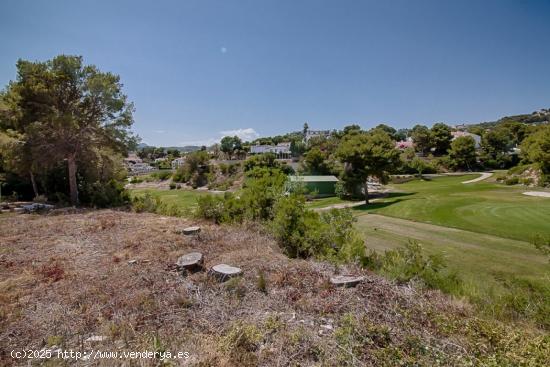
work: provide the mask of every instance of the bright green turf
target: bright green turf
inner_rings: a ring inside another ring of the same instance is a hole
[[[525,241],[529,241],[537,234],[550,235],[550,198],[531,197],[522,195],[522,192],[531,190],[523,187],[512,187],[494,183],[480,182],[469,184],[460,183],[476,177],[474,174],[464,176],[451,176],[434,178],[428,181],[417,180],[401,184],[392,185],[392,188],[399,191],[366,207],[356,207],[355,210],[369,212],[416,221],[463,229],[470,231],[490,234],[502,237]]]
[[[132,195],[141,195],[147,193],[151,194],[154,197],[160,197],[163,202],[169,205],[173,204],[182,209],[193,208],[197,206],[197,198],[200,196],[210,194],[204,191],[188,190],[169,190],[147,189],[135,189],[130,191]]]
[[[404,245],[410,240],[420,243],[429,254],[439,254],[443,255],[451,270],[457,271],[464,280],[474,288],[469,292],[484,294],[493,291],[502,292],[502,284],[497,280],[504,277],[517,276],[539,282],[545,282],[548,275],[548,259],[533,247],[530,243],[483,234],[384,216],[363,214],[358,216],[356,226],[366,237],[367,247],[377,250],[393,249]]]

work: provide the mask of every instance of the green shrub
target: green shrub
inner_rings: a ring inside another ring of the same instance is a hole
[[[195,213],[197,217],[213,221],[214,223],[218,224],[226,222],[230,222],[232,219],[228,210],[226,204],[229,199],[222,197],[214,195],[206,195],[200,197],[197,199],[198,205],[197,209]]]
[[[519,183],[519,178],[517,176],[513,176],[505,179],[504,183],[507,185],[515,185]]]
[[[353,227],[354,218],[350,210],[333,210],[326,212],[321,215],[305,207],[305,199],[303,195],[292,194],[280,199],[275,206],[275,215],[271,224],[271,228],[275,237],[288,256],[306,258],[312,256],[328,259],[334,261],[363,261],[365,254],[364,242],[358,233]]]
[[[327,231],[323,227],[325,224],[320,221],[318,214],[305,208],[305,196],[292,194],[287,197],[281,198],[277,203],[275,209],[275,215],[271,224],[272,231],[275,237],[288,256],[294,258],[298,257],[305,258],[321,253],[321,249],[327,244],[323,236]]]
[[[164,171],[155,172],[151,174],[151,176],[157,179],[161,180],[165,180],[169,179],[172,175],[172,172],[168,170],[162,170]]]
[[[344,183],[342,181],[338,181],[335,185],[335,194],[338,198],[343,199],[345,199],[346,195],[347,195]]]
[[[524,165],[520,165],[513,167],[508,170],[508,174],[513,175],[520,175],[528,169],[532,167],[532,165],[528,165],[522,164]]]
[[[325,250],[325,256],[335,260],[349,262],[361,262],[366,258],[365,246],[365,242],[356,230],[353,225],[357,220],[350,209],[331,209],[330,211],[326,211],[321,214],[321,222],[326,225],[322,226],[327,230],[326,236],[329,244]]]
[[[185,183],[189,181],[191,177],[191,174],[185,165],[177,168],[173,175],[173,181],[176,182]]]
[[[172,190],[176,189],[177,187],[176,183],[175,182],[171,182],[169,185],[169,189]]]
[[[81,194],[81,199],[83,203],[88,203],[97,208],[101,208],[122,206],[128,204],[130,201],[129,195],[122,184],[114,180],[105,183],[97,182],[91,184],[87,184]]]
[[[157,197],[153,197],[150,193],[146,193],[143,195],[139,195],[134,197],[132,201],[132,207],[134,211],[139,213],[143,212],[147,212],[156,213],[157,208],[160,204],[160,199]]]
[[[143,181],[144,180],[140,177],[138,176],[134,176],[130,179],[130,183],[135,184],[142,183]]]
[[[526,177],[524,178],[520,178],[519,182],[523,185],[529,186],[533,184],[534,183],[532,178],[530,177]]]
[[[446,272],[446,265],[441,255],[432,255],[426,256],[420,244],[411,241],[402,248],[386,251],[382,256],[370,254],[365,261],[386,276],[398,282],[403,283],[413,280],[419,281],[429,288],[439,289],[446,293],[451,293],[457,295],[462,294],[462,281],[455,272]],[[374,255],[374,259],[369,257]]]

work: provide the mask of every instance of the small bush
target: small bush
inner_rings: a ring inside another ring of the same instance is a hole
[[[156,212],[157,208],[160,204],[160,199],[154,197],[149,193],[145,193],[144,195],[140,195],[133,198],[132,203],[132,207],[134,211],[139,213],[144,212],[149,212],[153,213]]]
[[[87,184],[81,195],[82,202],[87,203],[97,208],[117,207],[125,205],[130,202],[129,194],[121,183],[114,180],[112,180],[106,183],[96,182],[92,184]]]
[[[306,258],[312,256],[328,259],[334,261],[362,261],[365,256],[365,248],[363,240],[353,227],[354,218],[350,210],[338,210],[334,209],[321,215],[306,208],[304,195],[291,194],[287,197],[281,198],[275,206],[275,215],[271,227],[274,235],[289,257],[299,257]]]
[[[224,197],[217,196],[213,195],[207,195],[197,198],[198,206],[196,213],[197,217],[213,221],[214,223],[218,224],[231,221],[231,216],[227,209],[226,203],[228,199]]]
[[[254,324],[246,324],[241,322],[237,322],[228,329],[221,338],[220,345],[221,351],[233,361],[237,365],[246,366],[257,365],[257,357],[255,353],[260,346],[263,337],[259,329]]]
[[[517,176],[513,176],[505,179],[504,183],[507,185],[515,185],[519,183],[519,178]]]
[[[176,189],[177,187],[176,183],[172,182],[169,184],[169,189],[172,190]]]
[[[265,294],[267,294],[267,282],[264,274],[261,270],[258,275],[257,283],[257,287],[259,291]]]
[[[375,266],[381,273],[398,282],[403,283],[413,280],[419,281],[429,288],[438,289],[446,293],[458,295],[462,293],[462,281],[455,272],[445,272],[446,265],[443,259],[440,255],[432,255],[426,256],[420,244],[412,241],[400,249],[386,251],[382,256],[374,255],[374,259],[367,257],[365,262],[372,266]]]
[[[134,176],[130,179],[130,183],[132,184],[136,184],[144,182],[143,181],[143,179],[138,176]]]
[[[165,180],[169,179],[172,175],[172,172],[169,170],[162,170],[164,171],[160,171],[152,173],[151,176],[152,177],[159,180]]]

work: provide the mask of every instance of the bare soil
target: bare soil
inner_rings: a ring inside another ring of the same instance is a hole
[[[451,300],[436,291],[422,291],[409,284],[397,285],[369,272],[350,266],[337,266],[322,262],[288,259],[273,240],[254,225],[239,227],[215,226],[172,217],[107,210],[57,215],[13,215],[0,217],[0,365],[39,365],[46,361],[13,359],[9,354],[14,350],[51,348],[55,350],[154,351],[189,352],[190,358],[164,361],[170,365],[220,366],[351,365],[396,365],[405,361],[428,365],[461,365],[476,361],[482,347],[489,353],[492,349],[490,337],[480,336],[473,342],[465,332],[449,332],[450,325],[472,325],[477,321],[468,305]],[[192,251],[204,253],[206,269],[221,263],[240,267],[245,275],[225,283],[216,282],[204,271],[183,276],[176,269],[175,263],[179,256]],[[146,359],[126,361],[104,359],[66,360],[51,361],[55,365],[126,365],[155,366],[161,364],[159,360]],[[364,275],[366,280],[355,288],[333,287],[328,280],[335,274]],[[178,234],[185,227],[198,224],[203,227],[199,237]],[[538,335],[513,334],[526,340],[537,340]]]

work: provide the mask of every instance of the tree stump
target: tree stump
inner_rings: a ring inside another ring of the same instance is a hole
[[[336,286],[350,287],[354,287],[364,280],[364,276],[346,276],[341,275],[332,277],[331,276],[330,283]]]
[[[176,265],[179,271],[185,271],[194,272],[202,270],[203,266],[203,257],[202,253],[196,252],[192,252],[187,254],[180,257],[177,261]]]
[[[185,235],[192,235],[199,234],[201,230],[202,229],[198,226],[191,226],[193,227],[188,227],[183,229],[182,233]]]
[[[238,276],[242,274],[242,270],[240,268],[231,266],[226,264],[220,264],[213,266],[210,271],[210,274],[216,278],[220,281],[223,282],[233,277]]]

